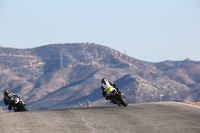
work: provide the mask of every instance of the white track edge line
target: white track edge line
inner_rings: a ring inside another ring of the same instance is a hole
[[[200,106],[190,104],[178,102],[174,102],[174,103],[187,105],[190,106],[195,107],[200,109]]]

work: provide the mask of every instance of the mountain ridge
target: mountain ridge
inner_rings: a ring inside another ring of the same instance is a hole
[[[200,68],[200,62],[193,61],[189,61],[186,63],[179,61],[179,65],[169,62],[163,62],[155,63],[139,60],[131,57],[111,48],[92,43],[67,43],[65,44],[56,44],[46,45],[39,47],[27,49],[20,49],[4,48],[0,47],[0,77],[0,87],[2,92],[6,88],[15,93],[18,93],[25,101],[31,110],[49,109],[67,107],[81,106],[86,100],[90,100],[95,105],[104,105],[109,103],[102,98],[100,87],[101,78],[105,77],[109,80],[114,81],[120,89],[124,92],[129,103],[148,102],[164,100],[181,101],[198,101],[200,98],[200,93],[199,89],[200,83],[200,72],[198,71]],[[2,100],[1,102],[0,106],[3,106]],[[0,94],[0,98],[4,97]]]

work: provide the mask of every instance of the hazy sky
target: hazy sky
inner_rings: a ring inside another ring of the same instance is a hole
[[[83,42],[95,43],[113,48],[126,54],[137,59],[152,62],[158,62],[166,60],[182,60],[188,58],[193,60],[200,61],[200,0],[0,0],[0,46],[3,46],[15,48],[32,48],[44,45],[58,43],[72,43]]]

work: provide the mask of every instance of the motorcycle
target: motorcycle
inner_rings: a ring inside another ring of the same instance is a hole
[[[22,99],[18,97],[14,97],[13,100],[14,103],[13,104],[12,108],[15,112],[24,111],[28,111],[28,108],[27,108],[25,103],[21,100]]]
[[[113,104],[117,104],[118,106],[122,106],[121,105],[125,107],[128,105],[127,100],[126,102],[125,97],[123,93],[117,91],[117,89],[113,87],[110,87],[106,89],[107,94],[110,98],[110,100]]]

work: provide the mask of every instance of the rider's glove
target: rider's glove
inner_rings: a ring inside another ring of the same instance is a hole
[[[113,87],[116,87],[116,84],[114,84]]]

